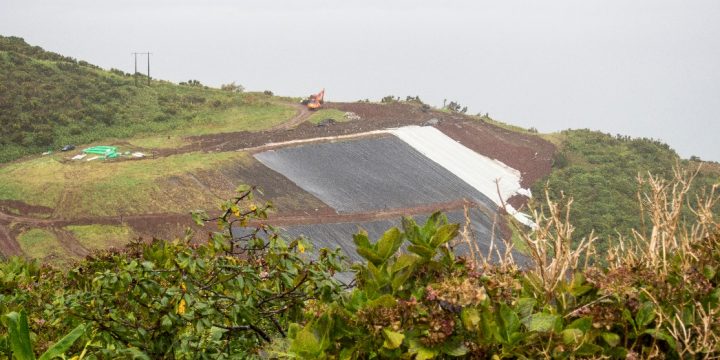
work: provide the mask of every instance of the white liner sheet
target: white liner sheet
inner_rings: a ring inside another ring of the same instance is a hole
[[[535,225],[528,216],[517,211],[511,205],[504,203],[515,194],[530,196],[530,190],[522,188],[520,184],[521,178],[520,172],[497,160],[486,157],[466,147],[433,127],[427,126],[405,126],[405,127],[387,130],[425,156],[443,167],[489,198],[499,206],[505,205],[508,212],[519,221],[527,226],[534,227]]]

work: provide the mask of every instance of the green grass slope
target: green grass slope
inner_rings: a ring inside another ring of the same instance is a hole
[[[65,144],[85,144],[108,138],[125,138],[146,134],[166,133],[195,135],[200,133],[245,130],[258,130],[286,120],[296,111],[290,107],[277,104],[270,97],[217,90],[201,86],[177,85],[168,82],[152,80],[150,87],[143,77],[137,87],[131,75],[115,69],[107,71],[93,65],[28,45],[22,38],[0,36],[0,129],[0,162],[6,162],[26,155],[58,148]]]
[[[700,163],[681,159],[676,152],[667,145],[653,139],[616,136],[588,130],[567,130],[551,136],[560,145],[551,175],[535,184],[533,191],[537,197],[544,193],[544,188],[547,183],[551,198],[556,201],[560,200],[561,193],[574,198],[571,210],[571,222],[576,228],[577,239],[588,236],[593,229],[602,241],[616,236],[617,233],[629,234],[630,229],[643,229],[640,207],[638,203],[638,190],[642,190],[637,180],[638,175],[646,176],[649,172],[667,179],[672,178],[674,165],[689,169],[696,169]],[[695,180],[694,187],[696,192],[720,182],[720,172],[714,164],[706,162]]]

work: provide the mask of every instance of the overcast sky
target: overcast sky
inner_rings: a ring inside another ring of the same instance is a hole
[[[302,96],[326,88],[329,101],[377,100],[385,95],[417,95],[433,105],[441,105],[445,98],[468,106],[471,113],[485,112],[502,121],[547,132],[570,128],[591,128],[606,132],[657,138],[667,142],[683,156],[697,155],[704,159],[720,161],[720,1],[613,0],[519,1],[435,1],[316,0],[194,1],[0,0],[0,34],[19,36],[34,45],[106,67],[132,72],[132,51],[152,51],[151,75],[176,82],[195,79],[212,86],[235,81],[250,90],[273,90],[276,94]]]

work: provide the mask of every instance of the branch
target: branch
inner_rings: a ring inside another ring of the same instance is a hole
[[[261,307],[264,304],[270,301],[281,298],[290,294],[299,288],[308,278],[308,274],[309,273],[305,272],[303,278],[292,288],[291,289],[279,294],[264,299],[258,303],[257,307]]]
[[[215,324],[213,326],[224,329],[231,331],[229,332],[243,331],[252,330],[264,340],[269,343],[271,342],[271,338],[261,329],[254,325],[250,324],[251,325],[230,326],[226,326]]]

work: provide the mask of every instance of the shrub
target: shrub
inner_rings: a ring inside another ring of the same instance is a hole
[[[406,100],[404,101],[411,103],[415,103],[421,105],[425,105],[425,103],[418,97],[420,96],[406,96]]]
[[[244,87],[241,85],[234,82],[227,84],[222,84],[221,86],[221,90],[226,91],[237,93],[240,93],[244,91]]]
[[[467,113],[467,106],[463,106],[458,103],[454,101],[451,101],[445,105],[445,108],[450,111],[456,113],[460,113],[464,114]]]

